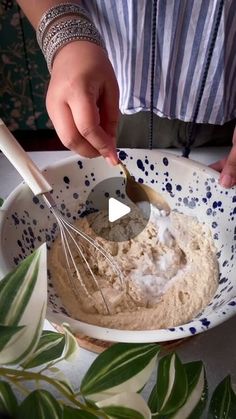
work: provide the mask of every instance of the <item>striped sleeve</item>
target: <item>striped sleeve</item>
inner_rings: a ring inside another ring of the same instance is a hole
[[[158,0],[157,7],[156,53],[155,70],[154,110],[159,116],[186,121],[192,120],[201,84],[212,34],[214,30],[220,0]],[[87,8],[105,40],[106,45],[120,88],[120,106],[121,112],[129,114],[143,110],[150,110],[150,80],[152,4],[152,0],[82,0],[83,5]],[[224,7],[213,54],[197,120],[200,123],[222,124],[236,117],[236,0],[225,0]]]

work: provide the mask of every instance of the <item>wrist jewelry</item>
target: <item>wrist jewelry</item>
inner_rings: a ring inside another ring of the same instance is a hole
[[[65,45],[72,41],[81,40],[89,41],[101,46],[105,49],[104,41],[94,25],[93,24],[79,18],[76,22],[72,24],[67,27],[64,27],[54,35],[49,43],[45,53],[45,56],[47,63],[49,71],[51,72],[52,66],[53,61],[57,52]]]
[[[92,42],[100,46],[106,50],[104,41],[97,29],[90,19],[88,13],[83,7],[73,3],[63,3],[53,7],[44,13],[39,23],[37,31],[37,40],[46,60],[49,71],[51,73],[53,61],[58,51],[64,46],[72,41],[83,40]]]
[[[89,19],[89,15],[87,11],[81,6],[75,3],[62,3],[60,4],[52,7],[43,13],[43,14],[38,25],[38,27],[36,33],[38,43],[41,49],[42,47],[42,40],[47,28],[53,23],[53,21],[60,17],[67,15],[71,15],[78,14],[88,19]]]

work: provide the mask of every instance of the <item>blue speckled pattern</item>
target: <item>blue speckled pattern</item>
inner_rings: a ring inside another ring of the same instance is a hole
[[[165,330],[145,332],[146,339],[135,337],[132,341],[160,341],[174,339],[198,333],[208,329],[222,322],[236,313],[236,271],[235,267],[236,249],[236,188],[229,190],[221,188],[218,183],[218,174],[209,168],[173,155],[157,151],[137,150],[126,150],[119,150],[119,157],[139,182],[145,183],[161,192],[171,208],[192,216],[197,216],[200,221],[207,224],[210,228],[217,247],[217,255],[220,267],[219,287],[212,301],[204,311],[189,323]],[[42,197],[34,197],[26,185],[22,184],[5,202],[3,208],[7,210],[1,224],[1,240],[3,257],[6,267],[10,267],[16,265],[28,254],[46,240],[49,252],[58,232],[58,228],[53,216],[45,205]],[[74,156],[46,169],[44,174],[53,187],[53,196],[63,215],[72,222],[82,215],[88,194],[96,183],[110,177],[116,177],[123,173],[117,168],[110,168],[102,158],[83,160]],[[53,288],[50,272],[48,270],[48,304],[51,315],[60,313],[63,321],[71,321]],[[103,329],[107,332],[100,332],[99,337],[109,339],[109,329]],[[126,331],[127,335],[122,341],[129,341],[128,333],[137,337],[139,332]],[[74,320],[74,326],[80,322]],[[88,334],[97,335],[88,330]]]

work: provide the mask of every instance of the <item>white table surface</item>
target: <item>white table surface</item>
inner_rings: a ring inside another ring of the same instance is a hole
[[[206,366],[207,376],[210,392],[227,374],[231,374],[233,383],[236,387],[236,323],[236,318],[234,317],[213,329],[193,337],[183,343],[177,348],[177,352],[183,361],[187,362],[201,359]],[[78,386],[82,377],[96,356],[95,354],[86,350],[80,349],[76,358],[72,363],[63,363],[61,367],[63,371],[68,377],[74,385]],[[0,197],[6,198],[8,195],[21,180],[19,175],[3,155],[0,154]],[[205,164],[209,164],[221,158],[227,154],[227,148],[203,148],[192,151],[191,158]],[[29,153],[32,158],[41,168],[46,166],[51,163],[71,155],[70,151],[51,151],[49,152],[33,152]],[[154,383],[155,375],[149,383],[147,390],[149,391]],[[49,322],[45,322],[45,328],[50,328]],[[180,152],[175,150],[167,150],[177,154]]]

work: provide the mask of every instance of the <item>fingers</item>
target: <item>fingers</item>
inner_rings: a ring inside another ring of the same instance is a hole
[[[219,180],[219,182],[223,187],[228,188],[233,187],[236,183],[236,147],[234,146],[231,151],[228,157],[220,160],[210,165],[211,168],[221,173]]]
[[[210,165],[211,168],[219,172],[221,172],[223,169],[226,162],[227,158],[223,158],[225,159],[222,159]]]
[[[96,102],[96,97],[94,94],[90,94],[83,92],[79,91],[77,95],[72,96],[69,103],[75,124],[81,136],[95,149],[96,149],[99,154],[106,158],[110,160],[111,163],[115,165],[118,161],[117,156],[115,145],[115,137],[104,130],[100,123],[100,118],[99,109]]]
[[[222,159],[210,165],[211,168],[220,172],[221,173],[220,175],[219,182],[222,186],[226,188],[230,188],[235,185],[236,185],[236,128],[235,128],[233,136],[232,144],[233,144],[232,148],[227,158]]]
[[[101,155],[108,159],[111,164],[115,165],[118,161],[116,150],[116,130],[119,110],[118,103],[119,95],[117,82],[112,66],[102,48],[92,43],[86,41],[82,42],[72,42],[62,48],[55,58],[47,95],[47,109],[56,130],[62,142],[70,149],[85,156]]]
[[[229,188],[235,185],[236,185],[236,144],[234,144],[226,160],[223,165],[219,181],[222,186],[226,188]]]
[[[109,83],[109,81],[105,84],[102,97],[101,99],[99,108],[100,112],[100,117],[101,125],[104,129],[111,137],[116,138],[118,122],[119,118],[119,91],[117,81],[113,78]]]
[[[82,137],[79,132],[74,122],[72,114],[68,104],[57,101],[57,106],[53,107],[51,101],[47,103],[47,109],[53,124],[60,139],[65,146],[71,150],[85,157],[94,157],[99,155],[99,152]]]

